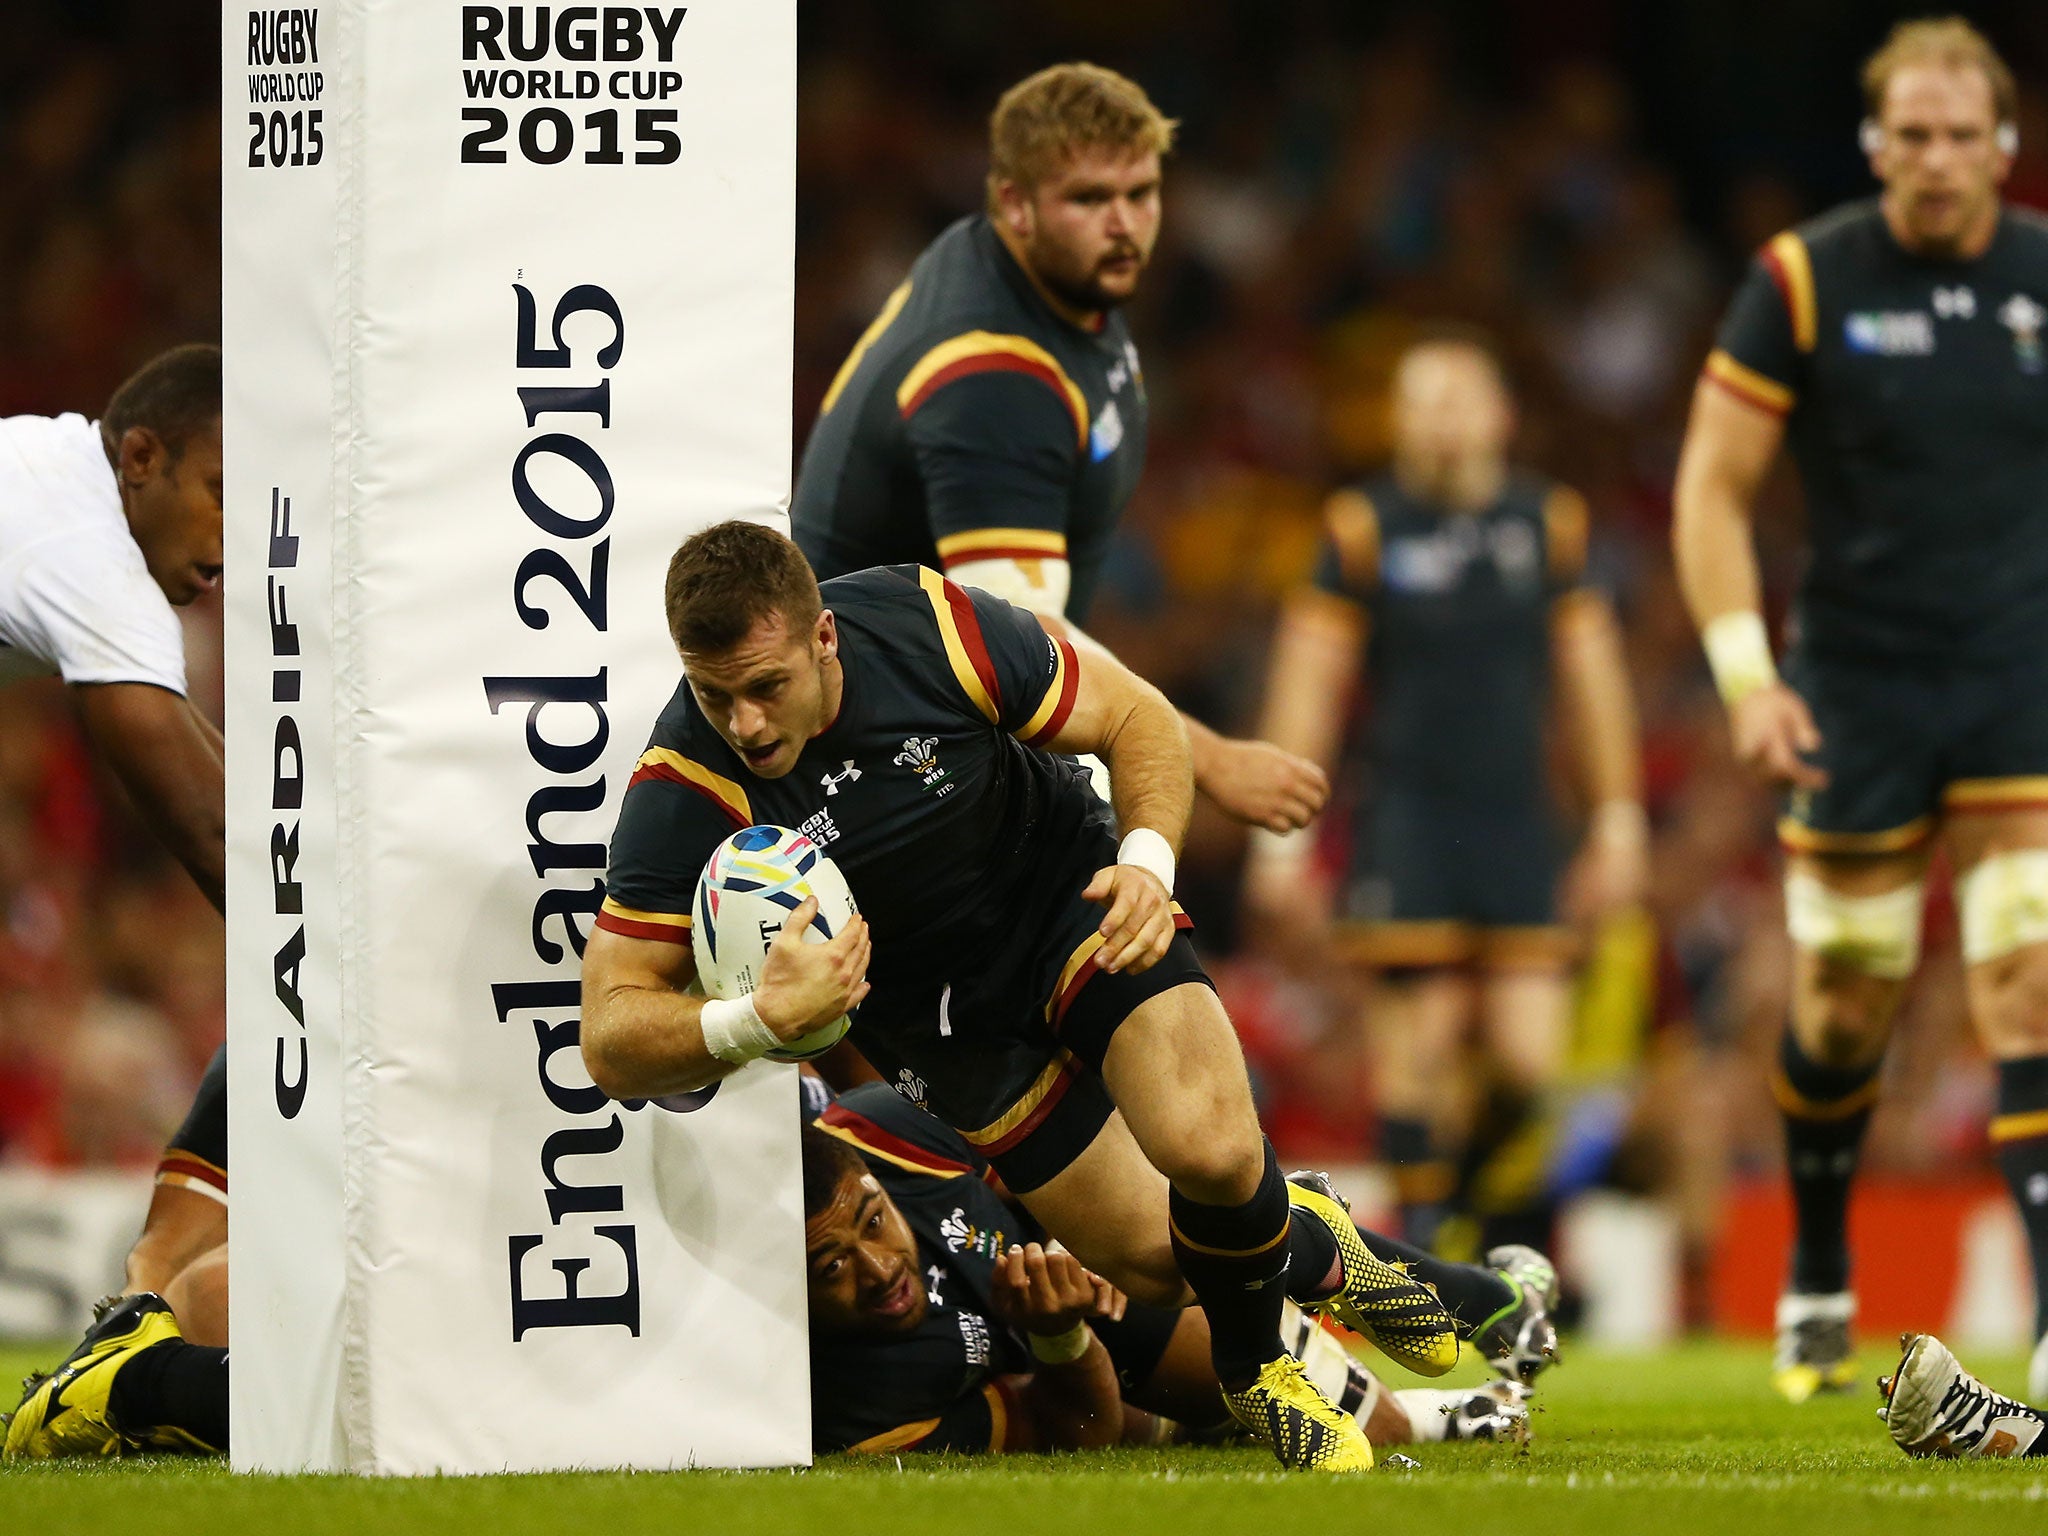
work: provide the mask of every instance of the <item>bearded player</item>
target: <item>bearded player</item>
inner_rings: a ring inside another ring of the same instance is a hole
[[[1791,1400],[1849,1386],[1855,1374],[1846,1206],[1894,1014],[1919,958],[1923,881],[1937,843],[1954,869],[1970,1014],[1999,1079],[1991,1137],[2028,1232],[2038,1298],[2031,1396],[2048,1397],[2048,430],[2048,223],[2000,199],[2016,148],[2014,79],[1991,45],[1966,22],[1955,18],[1901,24],[1865,66],[1863,146],[1883,191],[1777,236],[1759,254],[1725,318],[1695,398],[1675,491],[1678,572],[1728,712],[1736,754],[1763,779],[1788,789],[1786,908],[1798,966],[1775,1086],[1784,1115],[1797,1228],[1790,1278],[1778,1310],[1777,1386]],[[1783,444],[1804,481],[1811,551],[1783,676],[1770,653],[1750,524],[1758,489]]]
[[[1308,1383],[1278,1341],[1282,1298],[1332,1309],[1407,1364],[1434,1375],[1456,1359],[1455,1324],[1435,1295],[1375,1255],[1327,1191],[1287,1184],[1258,1125],[1240,1050],[1171,899],[1175,851],[1193,796],[1184,735],[1163,697],[1108,657],[1081,658],[1024,610],[916,567],[881,568],[819,585],[794,544],[765,527],[726,522],[685,541],[670,566],[665,603],[684,674],[629,785],[611,849],[606,898],[583,965],[582,1051],[594,1083],[619,1098],[692,1091],[858,1008],[851,1040],[892,1085],[965,1136],[1049,1233],[1135,1301],[1178,1307],[1192,1294],[1209,1318],[1213,1364],[1233,1411],[1289,1465],[1335,1471],[1371,1466],[1365,1436]],[[800,828],[833,855],[862,913],[827,943],[799,942],[816,906],[799,907],[747,999],[708,1002],[692,994],[691,901],[703,865],[726,837],[756,822]],[[1520,1331],[1543,1303],[1508,1277],[1484,1276],[1503,1303],[1491,1331]],[[1108,759],[1121,842],[1104,805],[1066,753]]]
[[[1088,649],[1085,624],[1116,529],[1144,466],[1148,405],[1138,353],[1119,308],[1133,296],[1160,230],[1162,162],[1176,130],[1132,80],[1092,64],[1070,63],[1043,70],[1005,92],[992,115],[986,209],[949,227],[924,251],[846,359],[826,394],[792,494],[792,534],[822,580],[884,564],[923,564],[1038,613],[1050,629]],[[1197,787],[1237,820],[1280,830],[1302,825],[1322,807],[1328,783],[1318,767],[1261,741],[1230,740],[1185,717]]]

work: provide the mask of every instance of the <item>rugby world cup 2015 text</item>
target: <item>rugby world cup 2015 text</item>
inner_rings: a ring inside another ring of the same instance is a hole
[[[272,701],[278,708],[273,727],[270,806],[273,816],[268,857],[272,891],[271,916],[279,932],[291,929],[273,956],[275,996],[291,1022],[280,1021],[274,1049],[273,1100],[282,1119],[295,1119],[303,1106],[308,1090],[309,1055],[301,973],[307,951],[303,885],[296,877],[306,785],[305,756],[298,719],[292,710],[303,696],[299,627],[290,621],[284,574],[298,567],[300,539],[290,531],[292,499],[273,486],[266,565],[268,630],[273,661]]]
[[[247,89],[251,107],[272,106],[270,111],[253,110],[248,113],[247,165],[251,168],[318,166],[325,156],[324,110],[307,105],[321,100],[326,84],[320,65],[319,11],[317,7],[250,10],[247,14]],[[275,104],[301,104],[288,111]]]
[[[603,898],[604,842],[555,840],[546,819],[599,813],[606,803],[606,776],[594,771],[610,737],[607,667],[593,673],[485,677],[481,680],[490,715],[509,721],[523,714],[525,756],[546,777],[526,801],[527,854],[536,883],[529,932],[532,955],[555,976],[492,985],[496,1021],[529,1020],[535,1041],[537,1085],[552,1109],[579,1122],[555,1129],[541,1142],[539,1165],[550,1231],[508,1235],[509,1298],[513,1340],[537,1328],[624,1326],[637,1337],[641,1325],[636,1228],[627,1221],[564,1228],[564,1218],[625,1213],[624,1187],[618,1182],[571,1183],[562,1166],[573,1157],[591,1178],[592,1160],[617,1151],[626,1140],[622,1113],[641,1109],[643,1102],[615,1104],[596,1086],[556,1076],[558,1057],[578,1061],[579,960]],[[614,480],[595,441],[611,429],[611,377],[625,348],[626,326],[619,303],[605,288],[589,284],[570,287],[553,307],[550,344],[539,340],[539,308],[532,291],[515,284],[515,366],[523,381],[594,363],[600,374],[592,383],[519,382],[514,387],[527,430],[548,426],[527,439],[510,467],[511,498],[532,528],[552,540],[526,552],[511,582],[513,609],[526,629],[547,632],[557,619],[607,633],[610,539],[604,533],[617,501]],[[583,1274],[598,1257],[623,1283],[595,1294],[585,1288]],[[593,352],[570,346],[563,329],[580,315],[579,334],[609,335]],[[559,1280],[546,1281],[529,1268],[528,1255],[544,1246]]]
[[[675,66],[678,34],[688,9],[682,6],[468,6],[461,9],[462,96],[471,101],[666,103],[681,91],[685,77]],[[682,156],[682,143],[674,128],[680,113],[667,106],[603,107],[576,116],[550,104],[515,111],[488,105],[463,108],[460,159],[467,164],[507,164],[513,154],[528,164],[555,165],[574,159],[588,166],[613,166],[634,165],[674,165]]]

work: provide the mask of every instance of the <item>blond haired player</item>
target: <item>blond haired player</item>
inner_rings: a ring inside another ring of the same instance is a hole
[[[2048,429],[2048,223],[2000,199],[2016,147],[2013,77],[1983,36],[1959,18],[1902,23],[1865,66],[1863,146],[1883,191],[1779,235],[1762,249],[1729,309],[1697,392],[1676,484],[1675,544],[1680,578],[1728,709],[1736,754],[1764,780],[1785,787],[1786,914],[1799,959],[1775,1089],[1784,1112],[1797,1233],[1789,1285],[1780,1303],[1777,1384],[1793,1400],[1854,1381],[1846,1205],[1895,1010],[1919,959],[1923,883],[1932,849],[1942,843],[1955,873],[1970,1010],[1999,1078],[1992,1139],[2030,1237],[2037,1295],[2033,1396],[2048,1396]],[[1805,484],[1811,552],[1782,677],[1765,630],[1750,523],[1758,488],[1784,445]]]
[[[1176,128],[1133,81],[1096,65],[1070,62],[1041,71],[1008,90],[992,113],[986,210],[952,224],[924,251],[847,357],[828,391],[804,456],[792,502],[793,535],[822,580],[881,564],[919,563],[1032,610],[1086,648],[1085,623],[1116,528],[1143,470],[1148,410],[1143,370],[1120,307],[1134,295],[1160,229],[1162,168]],[[1278,829],[1301,825],[1321,808],[1328,786],[1319,768],[1262,742],[1229,739],[1186,717],[1197,787],[1237,820]]]

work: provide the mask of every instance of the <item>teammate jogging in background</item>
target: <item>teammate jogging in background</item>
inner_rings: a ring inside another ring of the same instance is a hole
[[[1456,1360],[1455,1324],[1435,1295],[1372,1252],[1335,1199],[1285,1182],[1259,1126],[1234,1031],[1195,956],[1170,890],[1192,796],[1185,739],[1165,699],[1110,658],[1079,656],[1024,610],[916,567],[877,568],[819,586],[793,543],[753,523],[724,523],[686,540],[667,575],[666,612],[685,672],[628,787],[611,850],[606,899],[583,962],[582,1049],[594,1083],[617,1098],[691,1091],[858,1006],[851,1039],[887,1082],[963,1134],[1046,1229],[1085,1265],[1138,1302],[1180,1307],[1191,1291],[1209,1318],[1214,1367],[1235,1413],[1290,1466],[1356,1471],[1372,1464],[1365,1437],[1305,1380],[1278,1340],[1282,1298],[1330,1308],[1409,1366],[1436,1375]],[[707,1002],[691,995],[690,905],[702,867],[726,836],[757,822],[802,829],[839,863],[862,914],[829,943],[800,942],[815,906],[798,908],[748,1000]],[[1524,1331],[1542,1312],[1534,1287],[1484,1274],[1498,1329]],[[1106,756],[1123,840],[1110,830],[1110,812],[1063,753]]]
[[[1902,23],[1865,66],[1863,146],[1883,191],[1775,237],[1759,254],[1728,312],[1697,392],[1677,479],[1675,533],[1678,572],[1729,714],[1736,754],[1762,778],[1788,788],[1786,904],[1798,973],[1775,1086],[1785,1119],[1797,1228],[1791,1276],[1778,1310],[1777,1386],[1792,1400],[1854,1381],[1846,1206],[1894,1012],[1919,959],[1923,883],[1934,842],[1944,842],[1955,876],[1970,1012],[1999,1076],[1992,1140],[2028,1231],[2038,1296],[2031,1396],[2048,1398],[2048,354],[2048,222],[2001,203],[2016,145],[2014,80],[1989,43],[1960,18]],[[1783,677],[1772,662],[1751,538],[1752,504],[1781,444],[1788,444],[1805,487],[1811,552]]]
[[[68,684],[88,735],[154,830],[218,910],[224,894],[224,776],[220,735],[187,699],[182,633],[175,611],[218,584],[222,566],[221,354],[215,346],[177,347],[153,359],[118,389],[98,423],[73,415],[0,419],[0,682],[56,673]],[[7,1457],[104,1452],[117,1442],[107,1420],[109,1392],[120,1368],[139,1347],[179,1338],[173,1315],[201,1318],[200,1335],[225,1345],[226,1135],[224,1052],[216,1053],[186,1122],[165,1153],[143,1233],[127,1259],[128,1297],[103,1315],[78,1349],[49,1378],[34,1377],[4,1439]],[[192,1354],[160,1351],[128,1387],[139,1444],[163,1412],[139,1380],[171,1358],[205,1384],[218,1372],[222,1412],[201,1418],[206,1441],[186,1434],[153,1443],[190,1447],[225,1443],[225,1350],[178,1344]]]
[[[1590,910],[1610,910],[1642,899],[1647,857],[1636,720],[1611,606],[1583,581],[1588,532],[1586,504],[1574,491],[1509,467],[1514,405],[1494,354],[1480,338],[1453,333],[1411,348],[1394,372],[1391,470],[1333,496],[1315,582],[1285,607],[1270,667],[1264,732],[1318,762],[1335,762],[1345,701],[1363,673],[1370,680],[1369,786],[1343,894],[1344,950],[1378,975],[1370,1024],[1383,1139],[1408,1242],[1432,1247],[1454,1189],[1462,1150],[1460,1063],[1475,1024],[1496,1099],[1527,1110],[1556,1083],[1566,1041],[1570,931],[1559,923],[1557,889],[1564,859],[1545,756],[1555,694],[1592,808],[1576,881]],[[1261,925],[1299,928],[1312,879],[1309,837],[1257,837],[1247,877],[1247,901]]]
[[[1083,649],[1094,645],[1082,632],[1112,539],[1144,465],[1148,407],[1139,357],[1119,308],[1133,296],[1160,229],[1161,164],[1178,125],[1162,116],[1139,85],[1107,69],[1075,62],[1043,70],[1005,92],[992,115],[986,211],[955,222],[925,250],[848,356],[824,397],[792,495],[792,533],[822,580],[885,564],[923,564],[1031,610]],[[1236,820],[1284,831],[1313,817],[1328,793],[1322,770],[1262,742],[1229,739],[1188,718],[1196,786]]]

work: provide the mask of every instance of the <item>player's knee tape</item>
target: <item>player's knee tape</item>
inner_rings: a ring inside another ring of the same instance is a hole
[[[1810,873],[1795,871],[1788,874],[1785,885],[1788,930],[1796,945],[1822,958],[1877,977],[1897,979],[1911,975],[1919,960],[1923,886],[1919,881],[1876,896],[1850,896],[1832,890]]]
[[[1996,959],[2028,945],[2048,941],[2048,849],[2019,849],[1988,856],[1955,881],[1965,961],[1975,963]]]

